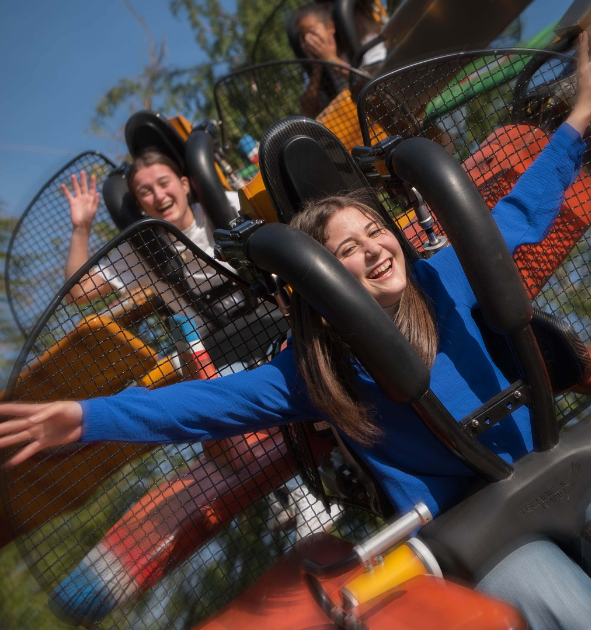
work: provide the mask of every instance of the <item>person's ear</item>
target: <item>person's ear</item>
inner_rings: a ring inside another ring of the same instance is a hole
[[[190,184],[188,179],[186,176],[182,176],[180,179],[184,192],[188,195],[191,191]]]
[[[326,24],[326,28],[329,33],[335,37],[336,31],[335,21],[331,20]]]

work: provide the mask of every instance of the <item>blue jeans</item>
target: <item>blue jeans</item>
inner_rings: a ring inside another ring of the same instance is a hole
[[[522,611],[531,630],[589,630],[591,626],[591,578],[557,546],[548,539],[532,541],[517,549],[498,564],[477,584],[477,590],[506,601]]]

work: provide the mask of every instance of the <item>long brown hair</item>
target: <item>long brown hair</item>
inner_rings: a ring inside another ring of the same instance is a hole
[[[349,346],[311,306],[294,292],[291,307],[291,324],[295,359],[298,372],[304,381],[313,404],[324,413],[343,431],[358,442],[367,445],[374,443],[382,433],[372,416],[370,407],[361,400],[357,387],[357,379]],[[434,364],[438,343],[437,331],[432,308],[426,296],[413,279],[407,263],[406,268],[407,284],[394,315],[392,319],[430,369]],[[387,229],[382,216],[373,208],[366,203],[366,198],[360,191],[341,196],[333,196],[307,203],[303,210],[293,217],[291,224],[324,245],[327,239],[326,228],[331,218],[338,212],[346,208],[355,208]]]

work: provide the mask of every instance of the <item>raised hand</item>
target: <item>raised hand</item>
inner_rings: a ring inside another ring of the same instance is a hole
[[[70,206],[71,221],[74,229],[82,229],[90,231],[91,224],[97,212],[100,196],[96,189],[96,176],[92,174],[90,180],[90,188],[89,188],[86,174],[84,170],[80,174],[80,183],[74,173],[71,176],[73,195],[65,184],[61,185],[62,190],[67,198]]]
[[[577,67],[577,101],[575,106],[567,121],[572,126],[583,135],[591,121],[591,62],[589,58],[589,35],[584,31],[579,37],[579,47]]]
[[[28,444],[5,462],[4,467],[8,468],[18,465],[43,449],[62,445],[77,441],[82,437],[82,406],[76,401],[60,401],[44,404],[8,403],[0,405],[0,417],[11,417],[10,420],[0,423],[0,448],[4,448],[27,442]]]

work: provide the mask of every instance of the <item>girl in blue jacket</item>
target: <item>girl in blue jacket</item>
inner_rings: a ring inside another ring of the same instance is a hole
[[[271,362],[256,369],[209,381],[189,381],[158,390],[130,389],[110,398],[40,404],[7,404],[0,406],[0,415],[15,417],[0,425],[0,448],[29,442],[6,463],[14,466],[43,449],[77,441],[186,442],[222,438],[302,420],[325,418],[333,423],[374,473],[395,507],[403,512],[423,500],[435,515],[458,501],[475,477],[424,425],[409,407],[391,402],[351,356],[346,345],[312,309],[295,295],[291,319],[293,342]],[[352,197],[332,197],[310,206],[294,218],[294,225],[315,238],[340,260],[394,320],[431,370],[431,388],[458,421],[509,385],[489,355],[471,313],[477,302],[452,247],[408,268],[396,237],[384,227],[377,212]],[[578,76],[578,101],[570,116],[510,193],[492,211],[511,252],[521,245],[541,241],[554,222],[566,192],[577,175],[585,146],[582,136],[591,120],[591,67],[586,34],[581,37]],[[591,580],[554,545],[530,543],[501,562],[483,581],[481,587],[521,606],[532,628],[588,628],[591,611]],[[510,463],[533,449],[528,411],[524,407],[485,433],[482,443]]]

